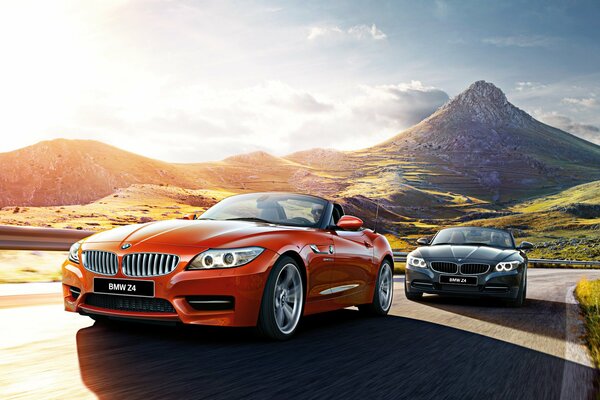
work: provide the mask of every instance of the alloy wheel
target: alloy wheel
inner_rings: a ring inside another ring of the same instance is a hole
[[[296,266],[290,263],[285,265],[278,274],[275,285],[273,306],[276,323],[281,333],[288,334],[294,330],[301,316],[303,296],[302,281],[300,274]]]

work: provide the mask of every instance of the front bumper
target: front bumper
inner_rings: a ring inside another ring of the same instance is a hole
[[[201,270],[188,271],[184,269],[194,255],[187,256],[181,255],[181,262],[173,272],[159,277],[135,278],[125,276],[120,267],[116,275],[107,278],[135,280],[153,280],[155,289],[154,298],[167,300],[173,307],[167,307],[160,312],[146,310],[136,311],[117,310],[100,306],[85,303],[87,298],[92,298],[94,277],[107,277],[87,270],[81,265],[68,260],[63,263],[62,270],[63,293],[65,310],[86,315],[90,314],[133,319],[143,319],[205,325],[224,326],[256,326],[264,288],[271,268],[279,257],[274,251],[264,250],[262,254],[250,263],[243,266],[229,269]],[[199,297],[205,299],[218,298],[232,298],[231,307],[227,309],[196,309],[192,302]],[[122,257],[118,255],[120,266]],[[77,296],[77,289],[81,292]],[[70,289],[75,288],[75,293]]]
[[[423,293],[451,295],[470,297],[492,297],[510,299],[516,299],[523,278],[525,267],[521,266],[515,270],[498,272],[494,270],[485,274],[475,275],[446,274],[433,271],[430,267],[422,268],[407,266],[406,270],[405,281],[408,293]],[[477,285],[461,285],[440,283],[440,275],[453,276],[475,276],[477,279]]]

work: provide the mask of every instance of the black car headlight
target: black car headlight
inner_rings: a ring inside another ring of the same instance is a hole
[[[509,261],[507,262],[503,262],[499,263],[495,266],[496,271],[510,271],[517,268],[521,262],[519,261]]]
[[[75,242],[70,248],[69,252],[68,259],[72,262],[79,264],[79,254],[78,254],[82,243],[80,242]]]
[[[265,250],[260,247],[246,247],[248,248],[224,249],[210,249],[199,254],[188,264],[187,269],[190,270],[225,268],[239,267],[250,262],[260,255]]]
[[[407,258],[407,265],[409,266],[422,268],[426,268],[428,266],[427,265],[426,261],[422,258],[411,256],[409,255]]]

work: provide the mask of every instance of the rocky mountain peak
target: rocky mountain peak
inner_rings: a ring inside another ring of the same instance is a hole
[[[522,126],[532,119],[528,114],[516,107],[508,101],[504,93],[492,83],[481,80],[473,83],[468,88],[446,104],[438,111],[443,114],[445,119],[462,123],[468,122],[484,124],[490,127],[509,126]]]

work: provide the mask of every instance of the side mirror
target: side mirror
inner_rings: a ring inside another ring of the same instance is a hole
[[[426,246],[430,244],[430,242],[428,238],[422,237],[417,240],[417,244],[419,245]]]
[[[524,240],[517,248],[517,249],[522,250],[529,250],[534,248],[532,247],[534,247],[532,243],[525,241]]]
[[[363,225],[363,221],[360,218],[348,215],[343,215],[340,219],[337,224],[337,228],[338,227],[345,230],[356,230],[360,229]]]
[[[180,219],[187,220],[195,220],[196,218],[196,214],[186,214]]]

